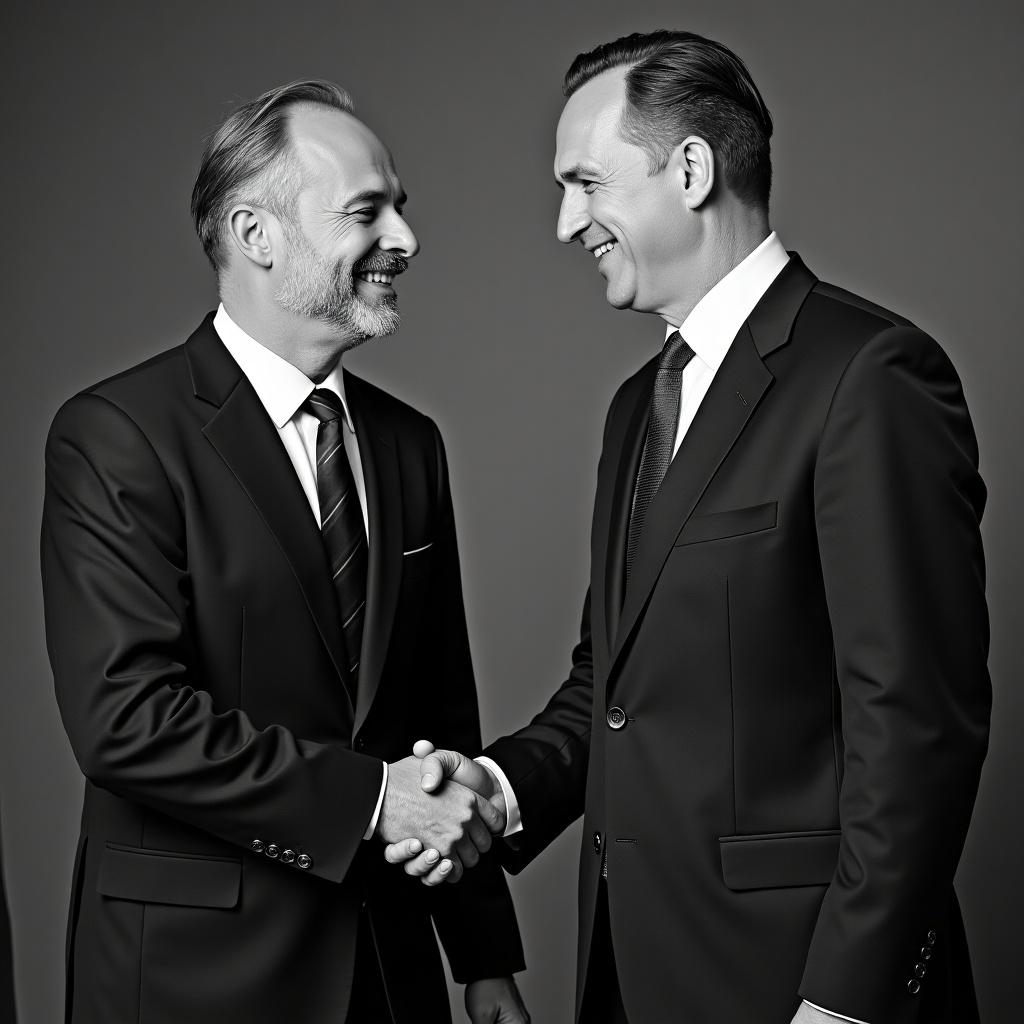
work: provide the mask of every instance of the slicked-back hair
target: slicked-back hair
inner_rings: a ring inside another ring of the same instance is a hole
[[[746,205],[767,209],[771,185],[770,139],[773,131],[772,118],[742,59],[721,44],[691,32],[662,30],[629,35],[577,56],[566,74],[562,90],[567,98],[596,76],[613,68],[626,66],[626,100],[618,129],[623,138],[647,152],[650,174],[663,170],[676,146],[691,134],[701,137],[710,145],[724,183]]]
[[[288,132],[288,110],[299,104],[313,104],[351,113],[355,106],[346,90],[327,80],[299,80],[270,90],[233,111],[208,139],[200,164],[191,199],[191,212],[195,228],[207,257],[218,272],[225,265],[224,237],[227,215],[232,207],[241,201],[266,207],[279,216],[291,216],[301,183],[301,167],[291,147]]]

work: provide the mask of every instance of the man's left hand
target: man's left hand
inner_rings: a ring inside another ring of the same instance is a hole
[[[472,1024],[530,1024],[530,1016],[526,1009],[514,980],[511,976],[502,978],[482,979],[467,984],[465,991],[465,1004],[467,1013]]]

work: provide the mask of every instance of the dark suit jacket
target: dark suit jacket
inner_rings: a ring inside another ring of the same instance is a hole
[[[800,997],[871,1024],[978,1020],[962,926],[952,887],[986,747],[991,691],[986,668],[988,632],[979,523],[985,498],[975,439],[957,374],[937,344],[903,319],[819,280],[795,256],[741,328],[649,510],[628,588],[623,583],[625,536],[656,364],[653,359],[619,389],[609,411],[599,469],[592,538],[592,579],[570,677],[530,726],[486,750],[509,773],[525,826],[512,867],[522,866],[581,813],[585,814],[580,876],[579,986],[585,973],[602,855],[607,854],[611,929],[625,1007],[636,1024],[683,1020],[690,1024],[788,1024]]]
[[[361,840],[379,794],[383,761],[399,760],[423,734],[455,746],[479,747],[479,727],[446,465],[440,435],[431,421],[358,377],[345,377],[366,479],[370,543],[368,599],[357,701],[349,701],[334,594],[315,518],[269,416],[207,319],[185,344],[80,394],[59,410],[47,443],[42,555],[48,645],[62,718],[87,783],[69,926],[68,1017],[77,1024],[204,1024],[343,1021],[350,992],[357,916],[367,905],[396,1021],[448,1020],[447,993],[430,919],[435,920],[457,981],[509,974],[523,966],[514,913],[500,867],[494,863],[462,885],[431,892],[384,863],[380,842]]]

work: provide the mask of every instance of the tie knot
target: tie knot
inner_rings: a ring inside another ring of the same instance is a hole
[[[344,418],[344,407],[339,396],[329,389],[323,388],[316,388],[302,405],[303,410],[313,415],[323,424]]]
[[[659,370],[672,370],[681,371],[694,356],[693,351],[678,331],[674,331],[666,339],[659,362]]]

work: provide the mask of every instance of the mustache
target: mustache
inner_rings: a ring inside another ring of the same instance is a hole
[[[405,272],[408,268],[409,263],[407,258],[397,254],[378,252],[356,264],[354,273],[367,273],[374,272],[395,275]]]

